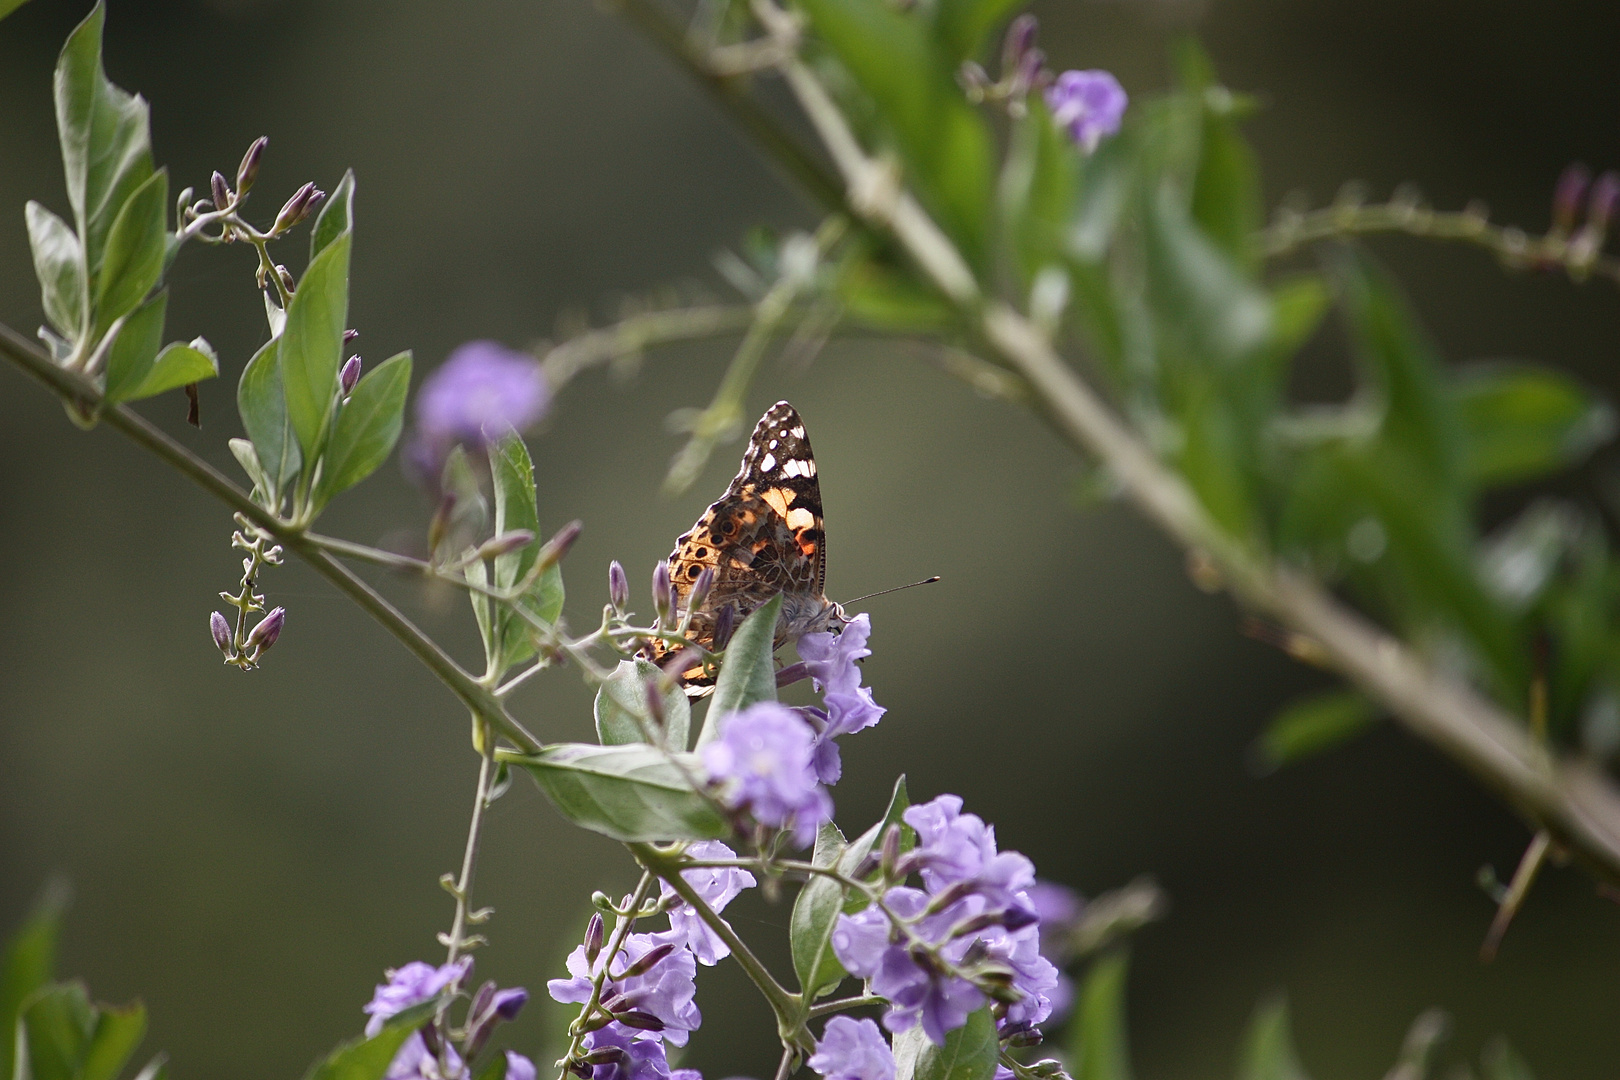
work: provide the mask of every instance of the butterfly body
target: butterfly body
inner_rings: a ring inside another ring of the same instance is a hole
[[[688,608],[694,585],[705,568],[713,569],[713,585],[701,604],[689,614],[687,637],[700,646],[713,649],[724,610],[729,607],[736,623],[778,594],[784,599],[775,634],[777,646],[811,632],[828,630],[845,618],[841,608],[824,595],[825,547],[823,514],[816,465],[801,416],[784,400],[767,409],[751,435],[739,472],[723,494],[677,542],[666,562],[680,612]],[[712,680],[699,666],[682,675],[687,694],[697,697],[712,690]],[[660,661],[670,650],[664,642],[653,646],[651,659]]]

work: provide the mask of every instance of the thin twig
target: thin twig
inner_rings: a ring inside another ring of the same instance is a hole
[[[1480,950],[1480,960],[1485,963],[1492,962],[1513,919],[1525,900],[1532,885],[1551,848],[1551,836],[1545,829],[1535,833],[1523,854],[1508,888],[1502,898]]]

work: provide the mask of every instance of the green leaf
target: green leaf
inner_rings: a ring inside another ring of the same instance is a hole
[[[136,390],[145,382],[155,363],[162,343],[166,313],[167,290],[162,290],[129,315],[119,329],[108,354],[104,395],[109,405],[137,398]]]
[[[309,264],[288,307],[286,327],[279,341],[280,365],[288,415],[305,459],[313,461],[326,435],[337,392],[344,331],[347,323],[349,262],[352,234],[346,233],[334,240]]]
[[[1368,730],[1380,716],[1379,708],[1360,693],[1352,690],[1335,690],[1305,697],[1289,704],[1273,719],[1250,752],[1259,771],[1269,773],[1289,764],[1335,747]]]
[[[115,1080],[144,1038],[147,1022],[146,1011],[142,1003],[136,1002],[122,1008],[102,1006],[97,1015],[91,1039],[76,1075],[76,1080]]]
[[[81,342],[86,332],[88,291],[84,254],[78,237],[66,223],[37,202],[29,201],[25,214],[36,274],[41,286],[43,308],[50,324],[64,338],[75,343]]]
[[[228,440],[229,449],[242,467],[253,485],[255,491],[261,495],[268,493],[271,486],[264,472],[253,443],[249,439],[233,438]]]
[[[993,145],[985,121],[967,102],[955,79],[957,60],[939,47],[924,20],[880,0],[805,0],[804,9],[815,29],[874,103],[895,139],[908,167],[908,180],[946,232],[956,240],[970,264],[981,265],[987,252],[987,226],[993,186]]]
[[[964,1026],[948,1033],[943,1046],[937,1046],[928,1039],[920,1024],[894,1036],[893,1047],[897,1080],[990,1080],[994,1075],[998,1058],[999,1044],[990,1006],[985,1006],[970,1015]]]
[[[279,359],[280,338],[274,338],[260,348],[245,367],[239,383],[237,401],[244,429],[253,443],[259,460],[272,487],[270,494],[274,499],[288,487],[300,470],[302,458],[287,410]]]
[[[493,560],[493,585],[499,589],[510,589],[522,582],[533,567],[540,548],[537,500],[532,461],[521,437],[512,431],[488,448],[495,498],[494,535],[524,530],[534,533],[537,539],[522,548]],[[495,669],[504,670],[534,654],[527,621],[508,609],[496,607],[488,598],[474,594],[472,600],[488,659]],[[552,623],[559,617],[565,594],[559,565],[549,567],[517,602],[543,622]],[[483,574],[483,567],[469,567],[470,573]]]
[[[1472,365],[1458,371],[1453,384],[1466,444],[1466,472],[1471,482],[1482,487],[1518,483],[1538,478],[1579,463],[1614,435],[1616,422],[1614,410],[1564,372],[1527,365]]]
[[[1126,954],[1119,949],[1105,954],[1093,962],[1080,989],[1075,1013],[1070,1022],[1071,1035],[1070,1074],[1074,1080],[1129,1080],[1132,1075],[1126,1031],[1124,995],[1128,963]]]
[[[1170,327],[1192,356],[1223,366],[1255,354],[1267,343],[1273,330],[1269,296],[1250,280],[1244,269],[1202,232],[1170,187],[1162,186],[1149,201],[1146,234],[1151,304],[1159,315],[1161,327]]]
[[[108,233],[104,260],[98,272],[94,272],[95,288],[93,337],[98,340],[118,318],[131,311],[144,300],[159,280],[164,262],[167,238],[168,177],[161,169],[132,193],[119,211]]]
[[[170,390],[216,377],[219,369],[217,356],[205,338],[196,338],[190,344],[172,343],[164,348],[141,383],[127,396],[128,400],[144,399]]]
[[[1481,1073],[1485,1080],[1534,1080],[1533,1074],[1526,1061],[1502,1036],[1496,1036],[1489,1041],[1481,1052]]]
[[[1309,1080],[1298,1059],[1293,1042],[1286,999],[1279,995],[1261,1003],[1250,1022],[1244,1041],[1237,1073],[1237,1080]]]
[[[1230,91],[1218,85],[1211,61],[1195,41],[1186,38],[1178,45],[1182,92],[1190,98],[1202,118],[1198,160],[1191,191],[1191,214],[1205,235],[1245,270],[1252,272],[1259,266],[1259,253],[1254,238],[1261,223],[1263,209],[1256,160],[1236,123],[1236,100]]]
[[[0,19],[3,19],[23,5],[28,0],[0,0]]]
[[[505,1053],[497,1053],[492,1055],[478,1070],[474,1075],[474,1080],[505,1080],[508,1064],[508,1059]]]
[[[838,881],[816,875],[807,881],[796,899],[790,922],[790,941],[795,971],[807,1001],[833,991],[847,975],[831,947],[831,935],[839,913],[853,913],[866,907],[866,898],[858,893],[848,893]],[[854,874],[892,824],[902,824],[902,851],[909,851],[916,841],[913,832],[903,824],[902,816],[910,804],[904,775],[898,778],[884,817],[850,844],[831,822],[824,823],[818,833],[812,861],[821,866],[836,866],[846,877]]]
[[[53,976],[60,923],[66,906],[66,889],[58,885],[50,886],[18,931],[10,938],[0,959],[0,1077],[12,1078],[15,1043],[12,1033],[16,1030],[18,1014],[25,1000],[50,981]]]
[[[690,702],[679,686],[673,686],[662,697],[663,725],[652,715],[647,689],[661,673],[659,668],[648,660],[639,659],[621,661],[598,690],[594,705],[596,729],[603,745],[657,742],[661,735],[663,747],[675,751],[684,751],[689,740],[690,718]]]
[[[717,678],[715,690],[697,741],[697,748],[701,749],[719,735],[719,722],[725,716],[759,702],[777,700],[774,658],[776,625],[782,606],[782,598],[779,594],[745,618],[727,645]]]
[[[353,171],[348,169],[337,187],[324,202],[319,212],[312,232],[310,257],[312,261],[341,236],[353,231],[353,205],[355,182]]]
[[[442,1000],[442,996],[419,1004],[395,1016],[374,1036],[351,1040],[339,1045],[326,1058],[312,1066],[304,1080],[382,1080],[391,1062],[401,1046],[421,1025],[432,1017]]]
[[[957,64],[964,60],[977,58],[984,52],[985,40],[990,31],[1019,5],[1018,0],[937,0],[933,20],[935,36],[947,59]]]
[[[339,411],[325,455],[320,484],[319,505],[367,477],[388,458],[401,433],[412,368],[411,354],[407,351],[394,356],[363,377]]]
[[[701,767],[695,754],[672,754],[643,744],[605,747],[586,744],[556,744],[533,756],[503,755],[505,761],[526,768],[546,795],[568,821],[622,842],[658,842],[721,838],[729,834],[729,827],[713,804],[695,790],[687,776],[701,775]]]
[[[50,984],[37,991],[23,1003],[18,1016],[14,1080],[76,1080],[80,1066],[89,1047],[96,1023],[96,1016],[82,982]]]
[[[65,42],[53,79],[57,121],[69,197],[85,252],[86,265],[92,279],[101,268],[109,228],[134,191],[147,182],[152,173],[148,109],[143,99],[128,94],[106,80],[101,60],[105,6],[99,2]]]

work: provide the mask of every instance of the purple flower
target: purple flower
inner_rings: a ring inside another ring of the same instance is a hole
[[[818,632],[803,635],[796,644],[799,655],[818,690],[822,691],[825,708],[825,726],[817,735],[815,763],[818,777],[825,784],[835,783],[841,775],[841,760],[833,738],[874,726],[887,711],[874,702],[870,689],[861,686],[861,670],[856,662],[872,653],[866,646],[871,630],[869,615],[863,613],[849,620],[840,633]]]
[[[690,949],[699,963],[710,967],[730,954],[729,948],[689,905],[675,897],[674,891],[667,882],[662,884],[662,892],[670,918],[670,931],[667,937]],[[757,883],[752,874],[741,868],[696,868],[681,872],[681,876],[714,911],[719,912],[744,889],[754,887]],[[707,860],[734,859],[735,852],[719,841],[702,841],[689,845],[685,853],[694,859]]]
[[[856,1020],[845,1016],[835,1016],[828,1021],[815,1052],[808,1060],[809,1068],[829,1080],[894,1080],[896,1069],[890,1046],[875,1023],[869,1019]]]
[[[462,1060],[453,1047],[445,1046],[441,1072],[441,1061],[429,1051],[420,1030],[411,1034],[401,1046],[384,1075],[384,1080],[457,1080],[463,1073]]]
[[[1128,101],[1126,93],[1112,73],[1101,70],[1070,70],[1062,73],[1046,91],[1046,102],[1055,123],[1068,130],[1072,138],[1088,153],[1094,150],[1102,138],[1118,132]]]
[[[996,908],[1020,906],[1016,897],[1034,883],[1034,867],[1027,858],[1016,852],[998,853],[994,829],[975,814],[961,814],[962,799],[954,795],[942,795],[930,802],[907,808],[903,819],[917,831],[919,842],[914,854],[921,864],[923,881],[931,894],[961,883],[969,883]]]
[[[722,796],[732,808],[746,810],[760,823],[772,828],[791,829],[796,843],[803,847],[814,838],[818,826],[832,815],[831,799],[818,784],[813,765],[815,736],[796,710],[773,702],[761,702],[721,720],[720,736],[703,749],[703,763],[711,782],[722,787]]]
[[[444,988],[461,979],[471,967],[472,958],[464,956],[455,962],[436,968],[426,963],[417,961],[386,972],[388,983],[377,985],[372,1001],[362,1008],[371,1016],[365,1030],[368,1037],[376,1035],[388,1019],[411,1007],[431,999],[440,993]]]
[[[536,1080],[536,1067],[533,1061],[524,1055],[509,1050],[505,1052],[506,1062],[505,1080]]]
[[[407,452],[410,463],[434,482],[450,448],[459,443],[478,449],[512,431],[525,431],[540,421],[549,409],[551,392],[539,363],[534,358],[491,341],[473,341],[459,347],[424,382],[416,398],[416,436]]]
[[[588,1053],[598,1053],[608,1059],[594,1066],[592,1080],[673,1080],[662,1040],[637,1037],[647,1033],[634,1031],[613,1023],[586,1035],[583,1044]]]
[[[660,1032],[638,1029],[626,1038],[665,1040],[676,1046],[685,1046],[690,1033],[701,1024],[701,1014],[694,1002],[696,962],[691,952],[682,948],[670,948],[666,935],[630,934],[625,940],[603,989],[602,1004],[612,1013],[633,1011],[648,1015],[662,1025]],[[582,1003],[590,1000],[593,979],[607,953],[598,956],[594,965],[586,959],[586,948],[582,943],[568,956],[567,967],[572,978],[548,981],[548,991],[555,1000],[565,1003]],[[664,947],[668,954],[638,975],[624,974],[655,949]]]
[[[670,1080],[702,1080],[702,1075],[700,1071],[695,1069],[677,1069],[671,1071]]]

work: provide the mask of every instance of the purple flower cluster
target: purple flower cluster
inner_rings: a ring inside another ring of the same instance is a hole
[[[808,1060],[809,1067],[827,1080],[895,1080],[896,1068],[890,1046],[875,1023],[867,1018],[858,1020],[843,1016],[835,1016],[828,1021],[814,1054]]]
[[[975,815],[961,813],[961,798],[948,794],[908,809],[903,818],[918,834],[919,844],[903,863],[920,871],[924,889],[899,885],[886,891],[882,907],[873,905],[853,915],[840,915],[831,938],[834,951],[848,972],[868,980],[872,991],[890,1003],[882,1023],[894,1033],[919,1025],[936,1045],[986,1002],[985,992],[967,975],[994,973],[1009,983],[1017,998],[998,1007],[998,1028],[1004,1038],[1031,1029],[1050,1015],[1059,973],[1040,953],[1038,918],[1028,891],[1035,883],[1033,864],[1016,852],[998,852],[993,829]]]
[[[376,986],[373,998],[362,1010],[371,1016],[365,1029],[368,1037],[378,1034],[389,1019],[415,1006],[431,1000],[462,981],[471,969],[473,959],[465,957],[438,967],[417,961],[386,971],[387,981]],[[385,1080],[454,1080],[464,1074],[464,1060],[455,1046],[439,1043],[436,1035],[431,1047],[424,1030],[417,1030],[401,1046],[385,1073]],[[462,1049],[475,1059],[498,1024],[515,1019],[529,998],[525,988],[498,989],[493,982],[486,982],[475,994],[468,1010]],[[536,1071],[532,1060],[507,1050],[506,1080],[535,1080]]]
[[[710,782],[718,787],[722,799],[734,810],[745,812],[763,826],[790,831],[795,842],[804,847],[813,840],[820,824],[832,816],[831,799],[816,781],[814,732],[798,710],[773,702],[760,702],[721,720],[719,737],[704,747],[702,760]]]
[[[711,967],[730,954],[729,946],[702,920],[691,906],[680,900],[668,882],[662,883],[663,902],[670,919],[670,930],[663,938],[673,940],[690,950],[698,963]],[[715,912],[719,912],[745,889],[754,887],[757,883],[753,875],[742,868],[695,868],[681,872],[681,876]],[[732,849],[719,841],[702,841],[690,845],[686,850],[687,856],[699,860],[733,859],[737,856]]]
[[[1105,70],[1069,70],[1060,74],[1045,92],[1046,102],[1055,123],[1068,131],[1072,138],[1088,153],[1094,151],[1103,137],[1115,134],[1119,130],[1128,102],[1127,94],[1114,76]]]
[[[533,427],[545,416],[551,404],[551,392],[540,364],[533,357],[491,341],[473,341],[458,347],[423,383],[416,398],[416,434],[407,450],[407,461],[425,481],[436,482],[446,455],[455,444],[480,448],[512,431],[521,432]]]
[[[825,709],[807,709],[815,726],[814,763],[817,776],[823,784],[835,784],[841,776],[841,758],[834,738],[874,726],[887,711],[875,703],[870,689],[862,686],[858,661],[872,654],[867,645],[871,630],[870,616],[862,613],[849,620],[840,633],[820,632],[804,634],[797,643],[797,651],[817,690],[822,692]]]

